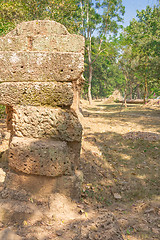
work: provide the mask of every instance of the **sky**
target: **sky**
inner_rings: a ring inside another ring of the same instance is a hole
[[[145,9],[146,9],[147,4],[148,5],[152,7],[155,5],[153,4],[157,4],[157,0],[122,0],[123,4],[125,7],[124,23],[124,27],[128,26],[130,22],[133,18],[136,18],[136,10],[142,11],[140,10]]]

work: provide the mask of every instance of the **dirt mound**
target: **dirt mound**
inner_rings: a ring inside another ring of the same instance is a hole
[[[115,90],[112,94],[113,95],[109,96],[109,98],[105,101],[108,103],[110,103],[116,101],[122,101],[123,99],[123,98],[119,90]]]

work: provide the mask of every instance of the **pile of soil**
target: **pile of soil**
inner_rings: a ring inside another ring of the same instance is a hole
[[[105,102],[107,103],[111,103],[117,101],[123,101],[123,98],[119,90],[115,90],[112,94],[110,97],[109,95],[109,97]]]

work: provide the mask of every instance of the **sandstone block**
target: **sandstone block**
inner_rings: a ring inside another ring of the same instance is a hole
[[[9,165],[12,169],[28,174],[43,175],[53,177],[64,175],[72,175],[74,170],[72,161],[74,158],[73,153],[69,152],[69,150],[66,142],[58,141],[47,140],[43,140],[27,138],[23,138],[13,137],[10,145],[9,154]]]
[[[8,158],[10,169],[5,179],[4,188],[1,192],[2,198],[20,199],[24,201],[34,197],[35,203],[42,199],[46,203],[54,193],[59,193],[74,198],[76,194],[80,196],[80,186],[82,182],[76,173],[76,169],[80,155],[82,130],[82,127],[78,119],[78,114],[79,95],[84,67],[84,38],[73,34],[69,34],[64,26],[53,21],[45,20],[35,20],[30,22],[24,22],[20,24],[12,31],[4,37],[0,39],[0,104],[6,105],[7,117],[7,126],[10,131],[11,136],[9,142]]]
[[[48,20],[32,20],[34,21],[23,22],[17,25],[17,27],[6,35],[9,36],[16,36],[23,35],[27,36],[38,35],[52,35],[56,34],[61,35],[65,35],[69,34],[67,30],[64,25],[61,24],[54,21]]]
[[[54,51],[61,52],[71,52],[80,53],[84,54],[84,38],[81,36],[73,34],[71,35],[72,34],[63,36],[65,35],[47,36],[43,36],[33,37],[32,44],[32,50],[35,51],[46,51],[56,52]]]
[[[6,36],[0,38],[0,51],[40,51],[61,52],[75,52],[84,54],[84,38],[81,36],[74,34],[70,34],[68,35],[58,35],[46,36],[42,35],[30,36],[27,37],[22,35],[18,36],[10,37]]]
[[[9,105],[13,105],[17,104],[37,106],[40,105],[61,106],[69,106],[72,104],[73,100],[73,93],[72,84],[70,83],[60,83],[54,82],[55,83],[48,82],[50,83],[41,83],[37,82],[33,83],[29,82],[7,82],[3,83],[0,83],[0,104]]]
[[[20,36],[9,37],[5,36],[0,38],[0,51],[26,51],[30,49],[29,38]]]
[[[14,106],[12,107],[7,107],[7,113],[8,115],[7,122],[13,136],[23,137],[44,138],[51,138],[56,140],[69,141],[81,141],[82,131],[82,127],[78,119],[72,112],[68,110],[64,110],[60,108],[37,107],[29,106]]]
[[[83,69],[83,55],[79,53],[65,53],[53,52],[55,53],[49,52],[34,52],[32,51],[28,52],[24,52],[0,51],[0,82],[23,82],[27,81],[34,82],[41,82],[56,81],[60,82],[67,81],[74,81],[82,76]]]

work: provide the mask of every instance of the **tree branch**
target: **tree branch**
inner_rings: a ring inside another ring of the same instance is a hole
[[[91,63],[91,65],[95,62],[100,54],[101,53],[107,49],[104,49],[100,51],[99,52],[96,56],[95,58]]]

